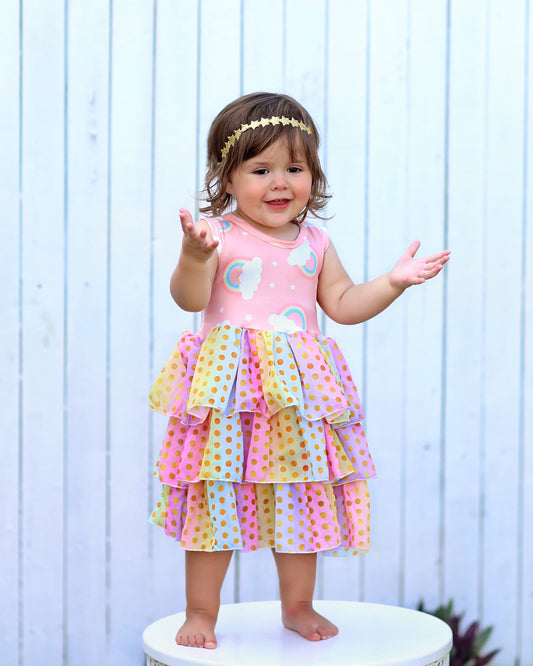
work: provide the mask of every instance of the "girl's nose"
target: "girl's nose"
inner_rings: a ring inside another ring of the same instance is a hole
[[[285,174],[281,173],[273,173],[271,181],[271,188],[275,190],[286,189],[287,185]]]

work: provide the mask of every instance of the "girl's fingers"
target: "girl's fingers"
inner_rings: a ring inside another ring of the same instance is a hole
[[[427,279],[435,277],[438,273],[442,271],[445,262],[437,262],[427,266],[423,272],[425,278]]]
[[[439,268],[443,267],[444,263],[445,262],[437,261],[435,262],[427,262],[425,266],[426,270],[432,270],[435,268]]]
[[[180,209],[179,214],[182,228],[184,235],[188,236],[190,240],[196,240],[200,237],[205,237],[206,234],[205,229],[199,232],[195,226],[192,216],[188,210],[184,209]]]
[[[408,248],[406,252],[409,256],[414,257],[420,246],[420,241],[413,241]]]
[[[192,223],[193,221],[191,213],[186,209],[180,209],[179,212],[180,219],[185,223],[190,222]]]
[[[194,222],[192,216],[188,210],[184,209],[180,209],[179,214],[181,224],[183,232],[187,234],[194,230]]]
[[[436,262],[447,261],[449,258],[450,252],[451,251],[447,250],[429,256],[425,258],[426,263],[432,263]]]
[[[204,252],[210,253],[218,246],[219,242],[215,239],[210,240],[206,229],[199,229],[194,223],[191,213],[185,209],[179,209],[179,215],[181,224],[184,235],[184,242]]]
[[[430,257],[425,260],[425,268],[432,271],[435,267],[441,269],[448,260],[450,256],[446,255],[435,259]]]

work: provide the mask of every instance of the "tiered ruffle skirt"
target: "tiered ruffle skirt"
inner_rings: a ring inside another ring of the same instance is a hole
[[[281,552],[321,552],[328,555],[355,554],[369,548],[369,499],[366,479],[376,476],[362,424],[363,415],[357,391],[342,353],[333,340],[305,332],[286,333],[240,328],[221,323],[205,336],[185,332],[150,392],[150,407],[171,417],[155,472],[163,485],[162,494],[150,519],[187,549],[212,551],[228,549],[250,551],[266,546]]]

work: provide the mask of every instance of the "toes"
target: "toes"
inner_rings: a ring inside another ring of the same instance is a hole
[[[319,628],[319,632],[322,640],[328,639],[338,634],[339,631],[337,627],[333,626],[325,628],[324,627],[321,631]]]
[[[307,640],[314,641],[326,640],[338,634],[338,629],[335,627],[321,627],[319,626],[312,630],[304,636]]]
[[[196,647],[200,648],[203,647],[207,649],[215,649],[217,646],[217,642],[215,636],[213,635],[206,636],[202,633],[184,634],[178,633],[175,638],[175,642],[179,645],[189,647]]]
[[[200,634],[178,634],[175,639],[175,641],[178,645],[190,647],[201,647],[203,643],[203,636]]]

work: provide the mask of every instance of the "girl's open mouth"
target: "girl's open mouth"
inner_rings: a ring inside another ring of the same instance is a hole
[[[276,199],[274,200],[267,201],[265,202],[269,207],[276,208],[283,208],[287,207],[290,203],[290,199]]]

